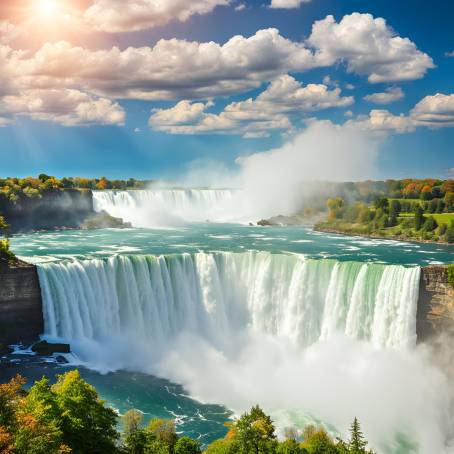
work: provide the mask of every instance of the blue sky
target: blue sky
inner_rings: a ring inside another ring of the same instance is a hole
[[[104,176],[112,178],[173,178],[183,174],[193,161],[216,161],[234,168],[235,158],[279,147],[305,130],[308,121],[328,120],[340,126],[372,135],[381,143],[378,164],[380,177],[452,177],[454,164],[454,57],[447,55],[454,50],[454,3],[444,0],[428,3],[421,0],[314,0],[297,5],[297,0],[274,0],[280,8],[270,8],[270,0],[254,1],[200,0],[182,3],[171,11],[156,10],[153,0],[84,0],[78,1],[38,0],[19,9],[19,1],[6,1],[0,14],[0,126],[1,176],[25,176],[44,172],[57,175]],[[323,20],[324,28],[314,33],[313,25]],[[133,14],[136,5],[143,9],[140,15]],[[240,39],[226,46],[235,35]],[[361,35],[355,35],[354,28],[361,29]],[[378,93],[367,101],[363,97]],[[110,14],[121,9],[121,15]],[[381,17],[387,24],[376,22]]]

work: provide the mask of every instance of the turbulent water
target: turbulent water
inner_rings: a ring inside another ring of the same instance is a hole
[[[43,297],[46,337],[70,342],[73,354],[71,367],[81,367],[85,377],[101,390],[103,397],[122,412],[133,406],[151,416],[175,417],[180,430],[208,442],[226,433],[222,423],[229,415],[228,408],[237,414],[259,403],[272,415],[280,431],[291,424],[301,428],[309,422],[323,423],[335,435],[345,436],[354,415],[360,418],[365,435],[377,452],[389,454],[419,454],[448,453],[451,436],[451,404],[452,388],[446,375],[433,364],[433,353],[424,346],[416,346],[416,312],[420,265],[449,261],[453,250],[439,245],[421,245],[320,234],[300,227],[267,229],[242,225],[203,224],[166,229],[138,229],[34,233],[12,238],[13,249],[22,257],[37,263]],[[14,361],[11,373],[21,372],[33,378],[54,373],[47,364],[29,367]]]
[[[77,261],[43,264],[38,267],[43,294],[46,334],[70,340],[87,338],[102,339],[113,333],[132,332],[143,342],[167,343],[181,332],[200,333],[213,344],[221,346],[240,330],[248,329],[286,338],[303,348],[321,339],[327,339],[339,331],[355,339],[364,339],[378,346],[400,348],[415,345],[415,324],[419,277],[419,268],[326,260],[305,260],[302,256],[249,252],[240,254],[228,253],[163,256],[116,256],[106,260]]]
[[[234,212],[238,213],[238,207],[236,203],[236,211],[234,201],[237,191],[226,189],[146,189],[148,190],[110,191],[93,191],[94,209],[98,211],[105,211],[111,215],[133,223],[137,227],[144,227],[180,224],[190,222],[219,221],[231,220],[239,215],[228,215]]]

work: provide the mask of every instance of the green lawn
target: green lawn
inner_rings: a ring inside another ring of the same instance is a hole
[[[433,216],[438,224],[450,224],[451,221],[454,220],[454,213],[449,213],[435,214],[425,213],[424,216],[426,217]],[[414,213],[401,213],[400,212],[399,217],[406,217],[404,218],[410,217],[414,217]]]

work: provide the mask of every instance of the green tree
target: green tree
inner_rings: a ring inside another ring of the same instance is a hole
[[[400,213],[402,211],[402,207],[401,203],[397,200],[392,200],[389,206],[389,212],[390,216],[394,216],[393,215],[397,217]]]
[[[288,439],[281,442],[280,442],[276,449],[276,454],[306,454],[308,451],[304,448],[302,448],[296,440],[292,439]]]
[[[385,211],[387,211],[389,206],[389,203],[388,198],[384,197],[377,197],[374,202],[374,205],[377,210],[381,208],[382,209]]]
[[[238,444],[238,452],[244,454],[272,453],[276,445],[276,438],[274,425],[270,417],[264,413],[260,406],[255,406],[248,412],[242,415],[240,419],[235,424],[235,440]]]
[[[365,440],[360,428],[360,424],[357,418],[355,417],[350,429],[350,438],[348,444],[349,449],[351,454],[361,454],[366,453],[367,440]]]
[[[221,439],[215,441],[209,445],[205,451],[205,454],[236,454],[236,450],[234,442],[231,440],[225,439]]]
[[[106,407],[104,401],[100,400],[96,389],[84,381],[77,370],[58,376],[57,383],[51,387],[56,396],[56,400],[62,414],[61,423],[65,441],[75,454],[100,454],[117,452],[116,444],[118,436],[116,428],[116,413],[111,409]]]
[[[177,439],[175,424],[174,420],[158,419],[152,419],[145,431],[152,437],[150,439],[156,440],[157,443],[153,443],[157,446],[158,444],[167,448],[169,452],[173,452]]]
[[[415,228],[416,230],[420,230],[422,227],[425,221],[424,214],[422,207],[418,204],[417,204],[414,211],[414,222]]]
[[[179,438],[175,445],[174,452],[176,454],[200,454],[202,453],[200,445],[200,443],[188,437],[183,437]]]
[[[427,232],[431,232],[435,230],[438,226],[438,225],[434,217],[432,216],[430,216],[425,219],[425,221],[423,227],[422,226],[423,231]]]

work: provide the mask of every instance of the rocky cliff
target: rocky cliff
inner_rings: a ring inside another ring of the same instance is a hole
[[[454,289],[448,281],[448,267],[435,265],[422,268],[421,273],[420,287],[417,314],[417,332],[419,341],[424,341],[437,334],[445,332],[450,332],[454,333]]]
[[[0,344],[13,344],[21,341],[25,343],[36,340],[43,331],[43,322],[41,296],[40,287],[36,267],[19,261],[16,266],[8,267],[2,267],[0,270]]]
[[[34,230],[62,228],[77,228],[88,218],[94,215],[92,193],[88,190],[65,189],[57,191],[53,190],[44,191],[39,197],[23,197],[15,201],[11,201],[3,197],[0,200],[0,214],[3,215],[11,226],[11,233],[16,232]]]

